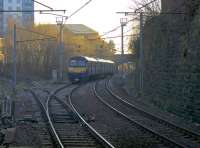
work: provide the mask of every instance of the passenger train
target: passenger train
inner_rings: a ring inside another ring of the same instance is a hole
[[[73,82],[85,80],[87,80],[91,78],[94,78],[102,76],[111,75],[117,70],[115,63],[113,61],[101,59],[92,58],[92,57],[81,56],[71,57],[68,63],[68,78]]]

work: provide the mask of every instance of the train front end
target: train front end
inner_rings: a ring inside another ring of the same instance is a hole
[[[78,82],[84,80],[86,80],[88,78],[87,65],[87,61],[82,57],[74,57],[69,60],[68,71],[68,77],[70,81],[74,82]]]

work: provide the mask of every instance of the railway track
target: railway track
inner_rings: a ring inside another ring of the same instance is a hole
[[[78,120],[74,115],[73,113],[68,110],[58,101],[54,99],[53,98],[50,104],[50,115],[55,129],[59,136],[60,140],[62,143],[64,147],[89,147],[93,148],[97,147],[101,147],[94,138],[95,137],[92,137],[88,131],[84,129],[84,127],[80,124]]]
[[[40,100],[36,94],[32,91],[32,93],[37,101],[37,102],[42,110],[44,116],[48,124],[49,132],[51,136],[53,141],[54,147],[64,148],[65,147],[83,147],[87,148],[92,147],[92,148],[107,147],[113,147],[110,143],[106,141],[103,137],[90,126],[76,110],[72,103],[71,102],[69,106],[66,102],[56,96],[59,92],[66,88],[67,88],[72,85],[68,85],[51,92],[44,90],[49,94],[47,99],[45,103],[40,101]],[[69,97],[69,102],[70,100],[70,95]]]
[[[37,123],[37,128],[39,132],[40,137],[41,147],[48,148],[46,147],[51,148],[55,147],[54,146],[54,142],[52,133],[48,132],[50,131],[50,129],[47,122],[46,114],[43,113],[45,112],[41,112],[41,110],[45,110],[45,107],[39,98],[41,98],[32,90],[25,90],[30,92],[34,98],[34,105],[33,103],[36,112],[37,118],[36,116],[37,120],[38,124]]]
[[[101,94],[99,90],[98,92],[97,86],[97,82],[93,87],[93,91],[103,104],[104,104],[115,112],[116,112],[130,122],[142,130],[152,135],[152,137],[155,137],[162,143],[166,146],[172,147],[191,148],[195,148],[200,147],[199,134],[180,127],[164,120],[159,118],[136,107],[128,102],[124,100],[113,92],[110,88],[108,82],[104,81],[101,85],[105,89],[101,89]]]
[[[80,87],[76,87],[78,88],[73,89],[69,96],[68,95],[68,100],[71,107],[73,111],[85,127],[87,127],[89,131],[99,142],[104,147],[110,148],[114,148],[114,146],[108,141],[104,138],[104,136],[98,132],[89,124],[88,124],[84,118],[84,117],[81,116],[81,115],[76,108],[72,101],[72,97],[73,93]]]
[[[141,133],[138,129],[130,127],[133,126],[129,123],[120,118],[114,113],[110,112],[110,109],[109,109],[103,105],[99,101],[95,96],[94,93],[91,88],[91,83],[82,87],[81,87],[75,91],[71,97],[73,98],[72,100],[78,111],[85,114],[84,118],[87,120],[91,115],[96,118],[91,122],[90,121],[90,125],[94,128],[100,133],[116,147],[120,148],[131,147],[144,147],[153,148],[158,143],[155,141],[150,141],[152,142],[146,141],[144,142],[143,138],[150,137],[143,134],[143,136]]]

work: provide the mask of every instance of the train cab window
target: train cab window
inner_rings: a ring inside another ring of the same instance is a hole
[[[70,62],[70,66],[75,67],[83,67],[87,66],[87,65],[85,61],[77,60],[71,60]]]

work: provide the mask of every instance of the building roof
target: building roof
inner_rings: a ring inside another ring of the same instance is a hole
[[[75,34],[97,34],[97,32],[90,28],[82,24],[69,24],[65,25],[65,27],[66,28],[70,31]]]

